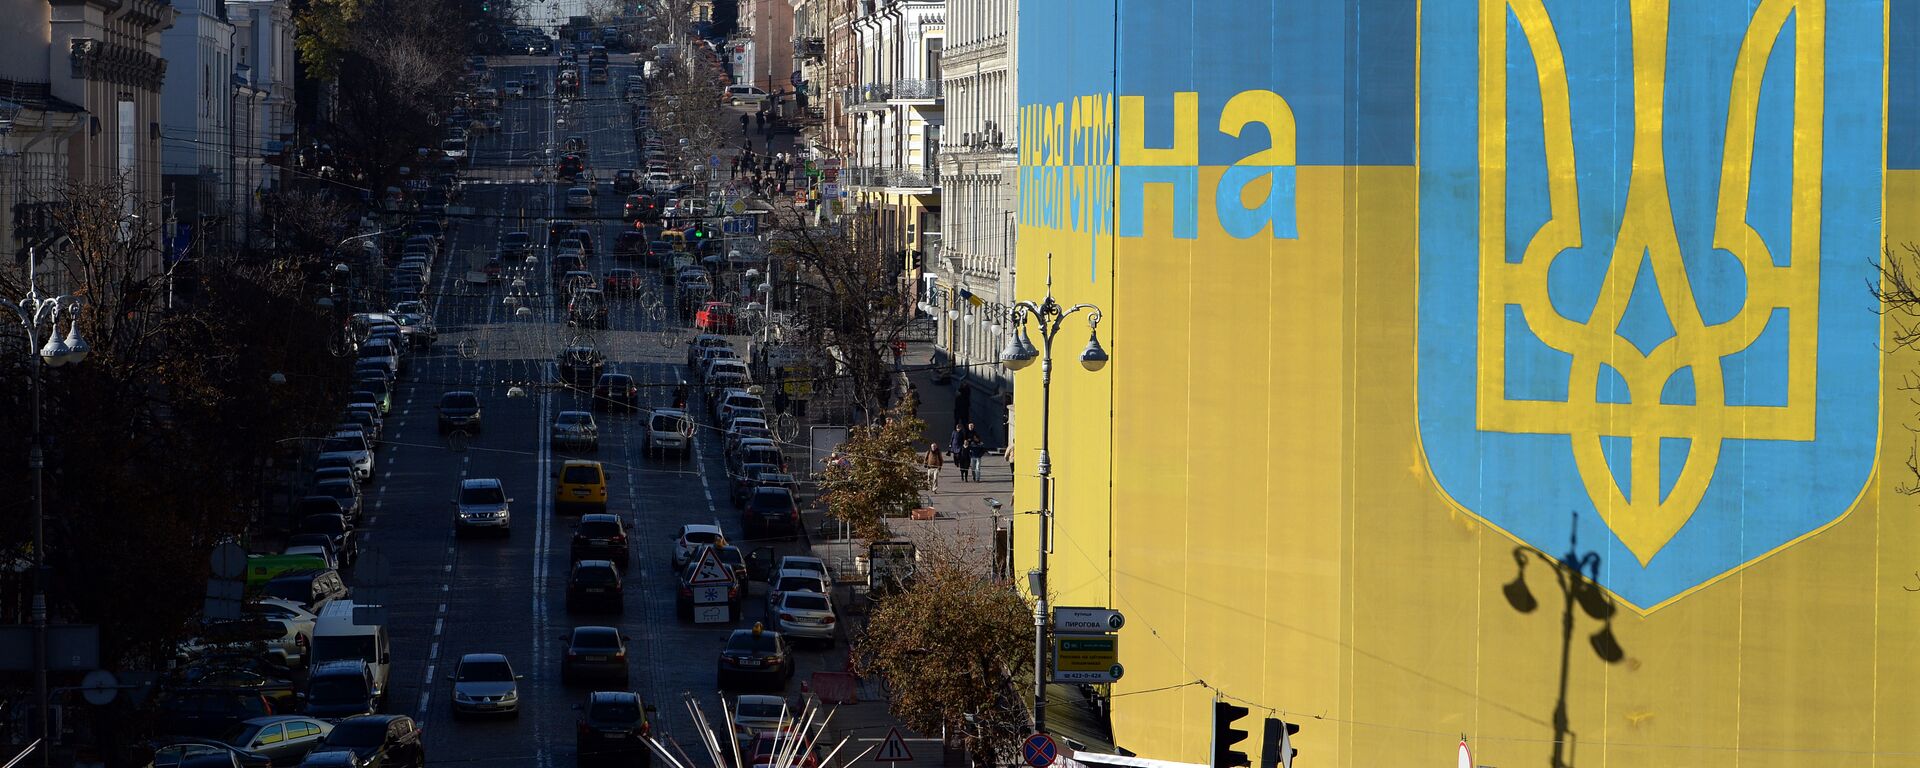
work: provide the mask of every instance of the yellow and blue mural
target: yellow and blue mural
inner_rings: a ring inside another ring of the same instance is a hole
[[[1112,364],[1096,374],[1065,365],[1054,372],[1050,448],[1058,480],[1050,562],[1055,603],[1121,609],[1125,677],[1111,689],[1116,742],[1145,757],[1206,762],[1209,700],[1225,696],[1306,724],[1293,743],[1313,765],[1451,765],[1464,734],[1479,765],[1920,765],[1920,653],[1920,504],[1912,497],[1917,355],[1899,347],[1874,295],[1884,251],[1920,243],[1920,3],[1903,0],[1326,0],[1080,0],[1019,7],[1020,194],[1017,286],[1023,299],[1052,287],[1062,302],[1099,304]],[[1040,440],[1038,371],[1017,374],[1017,504],[1038,506],[1031,465]],[[1016,539],[1035,542],[1037,521],[1023,515]]]

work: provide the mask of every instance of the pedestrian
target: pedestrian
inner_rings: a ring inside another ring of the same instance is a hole
[[[749,118],[744,114],[740,114],[740,120],[742,127],[743,135],[748,134],[748,126]]]
[[[981,436],[976,433],[969,438],[967,449],[967,474],[975,482],[981,481],[982,459],[986,451],[986,446]]]
[[[677,385],[674,391],[674,407],[682,409],[686,407],[688,396],[688,388],[685,382]]]
[[[766,114],[764,110],[755,113],[755,121],[756,127],[764,128],[766,123]],[[743,121],[745,117],[743,114]]]
[[[957,428],[970,420],[971,408],[971,388],[963,381],[959,386],[954,399],[953,412],[953,418]]]
[[[929,492],[938,492],[938,481],[943,462],[943,458],[937,444],[930,443],[924,459],[925,476]]]
[[[966,451],[966,437],[963,425],[956,424],[949,439],[948,450],[955,464],[961,470],[962,480],[966,479],[967,466],[961,461]]]

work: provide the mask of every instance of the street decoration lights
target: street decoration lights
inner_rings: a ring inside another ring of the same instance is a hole
[[[1049,449],[1050,431],[1050,392],[1053,364],[1053,344],[1067,319],[1083,311],[1087,312],[1089,339],[1079,358],[1083,367],[1092,373],[1102,370],[1110,358],[1097,339],[1097,328],[1103,317],[1102,310],[1094,304],[1082,303],[1066,306],[1055,300],[1052,289],[1052,257],[1048,254],[1047,292],[1041,301],[1022,300],[1014,303],[1009,324],[1013,331],[1000,355],[1001,364],[1014,371],[1022,370],[1038,359],[1042,363],[1041,438],[1036,468],[1040,482],[1040,533],[1035,537],[1038,542],[1036,568],[1028,573],[1030,588],[1034,595],[1034,730],[1045,733],[1045,695],[1048,676],[1046,667],[1048,607],[1047,588],[1048,555],[1051,549],[1053,482]],[[1045,348],[1036,348],[1028,336],[1029,319],[1036,326]]]
[[[33,631],[35,699],[38,710],[37,726],[43,766],[49,764],[51,738],[47,681],[48,655],[47,567],[45,558],[43,470],[44,466],[41,383],[43,366],[56,367],[84,362],[92,349],[78,332],[78,311],[84,299],[77,295],[41,296],[37,284],[37,254],[30,248],[28,256],[27,294],[17,301],[0,299],[0,304],[13,312],[26,332],[31,359],[31,438],[29,456],[31,507],[33,518],[33,590],[31,613]],[[61,338],[59,325],[63,320],[69,323],[66,338]],[[40,342],[43,327],[46,332],[45,343]]]

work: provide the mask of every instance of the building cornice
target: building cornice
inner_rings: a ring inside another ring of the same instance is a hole
[[[74,38],[69,41],[69,57],[74,76],[83,80],[135,86],[153,91],[161,91],[168,62],[162,57],[118,43],[91,38]]]

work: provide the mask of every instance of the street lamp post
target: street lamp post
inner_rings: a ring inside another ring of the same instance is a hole
[[[1053,482],[1049,449],[1050,427],[1050,391],[1054,341],[1066,319],[1084,310],[1088,311],[1090,338],[1079,359],[1088,371],[1099,371],[1110,359],[1097,339],[1097,327],[1103,316],[1100,308],[1087,302],[1064,307],[1053,297],[1051,271],[1052,255],[1048,255],[1047,291],[1041,302],[1024,300],[1013,303],[1010,324],[1014,331],[1000,355],[1001,363],[1017,372],[1039,359],[1042,365],[1041,438],[1037,466],[1040,483],[1040,529],[1037,537],[1037,567],[1029,573],[1030,588],[1035,597],[1034,622],[1034,730],[1045,733],[1045,696],[1047,680],[1046,658],[1048,602],[1046,591],[1048,560],[1051,546]],[[1030,318],[1035,320],[1044,345],[1044,349],[1036,349],[1028,337],[1025,326]]]
[[[49,694],[47,678],[48,652],[47,566],[45,557],[43,471],[44,463],[42,421],[41,369],[43,365],[57,367],[70,363],[82,363],[90,352],[90,345],[79,335],[77,314],[82,299],[75,295],[42,297],[37,290],[36,254],[30,248],[28,262],[28,293],[17,302],[0,299],[0,305],[12,310],[25,330],[31,355],[31,431],[29,457],[31,506],[33,517],[33,593],[31,607],[33,637],[35,698],[38,708],[37,733],[41,746],[41,766],[49,765],[52,742]],[[63,341],[57,325],[63,318],[69,321],[69,332]],[[39,341],[43,324],[48,332],[44,345]]]

